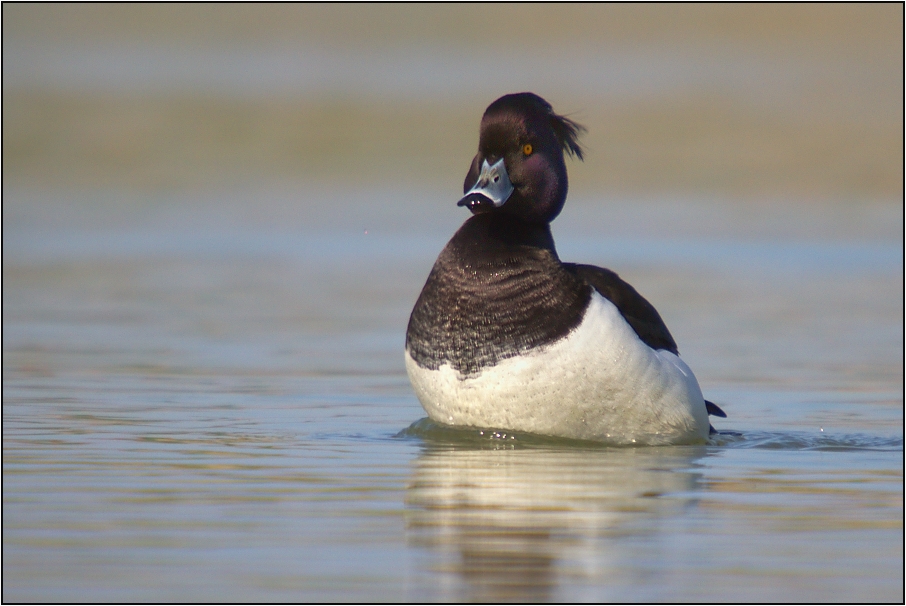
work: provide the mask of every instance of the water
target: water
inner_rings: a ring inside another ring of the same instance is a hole
[[[312,218],[306,192],[263,188],[236,194],[213,192],[204,199],[177,194],[117,215],[100,195],[9,189],[5,192],[3,312],[3,590],[10,601],[370,601],[374,600],[669,601],[865,601],[902,599],[903,554],[902,248],[895,238],[840,238],[847,210],[823,209],[825,236],[815,237],[813,223],[781,209],[745,234],[734,233],[708,205],[685,204],[691,236],[657,237],[656,202],[577,200],[554,225],[561,256],[614,266],[658,305],[707,394],[729,413],[714,425],[734,432],[697,447],[612,448],[498,432],[452,431],[429,423],[410,389],[401,360],[406,318],[437,252],[462,217],[453,208],[403,223],[392,209],[382,221],[368,201],[417,198],[409,191],[349,192],[333,202],[354,207],[343,219]],[[880,233],[902,210],[880,206],[860,229]],[[774,221],[790,232],[781,242],[757,235]],[[695,229],[713,229],[717,237],[702,241]]]
[[[903,600],[903,403],[902,8],[895,5],[571,6],[473,7],[262,5],[3,5],[3,600],[56,602],[583,601],[897,602]],[[552,229],[562,259],[612,267],[656,305],[707,396],[729,414],[713,424],[726,433],[695,447],[616,448],[489,430],[454,431],[428,422],[405,377],[402,353],[407,317],[439,250],[466,216],[454,204],[474,149],[480,113],[498,94],[532,89],[587,126],[585,163],[570,162],[570,199]]]

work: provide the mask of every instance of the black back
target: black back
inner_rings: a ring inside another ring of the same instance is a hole
[[[630,285],[624,281],[614,272],[608,269],[590,265],[568,263],[563,266],[569,271],[594,287],[596,291],[614,304],[642,341],[652,348],[666,350],[678,355],[677,346],[667,327],[654,307]]]

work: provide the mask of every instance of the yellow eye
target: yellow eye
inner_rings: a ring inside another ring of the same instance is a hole
[[[527,156],[532,154],[533,148],[531,144],[525,144],[522,151]]]

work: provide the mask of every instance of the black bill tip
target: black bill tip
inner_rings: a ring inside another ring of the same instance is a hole
[[[493,201],[487,195],[475,192],[467,195],[457,202],[457,206],[465,206],[474,214],[480,214],[492,210],[496,207]]]

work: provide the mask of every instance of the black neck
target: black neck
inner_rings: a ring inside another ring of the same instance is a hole
[[[473,216],[460,229],[439,256],[411,316],[407,336],[407,346],[414,360],[424,368],[436,369],[447,362],[462,374],[470,374],[531,349],[562,338],[581,321],[583,312],[591,296],[591,288],[562,267],[557,257],[549,225],[525,222],[517,218],[491,213]]]
[[[474,216],[468,219],[450,241],[449,245],[454,247],[457,256],[461,262],[468,263],[474,260],[479,265],[487,265],[499,260],[512,259],[516,253],[525,254],[529,248],[539,253],[544,251],[551,260],[559,261],[549,224],[530,223],[513,216],[500,213],[488,213]]]

